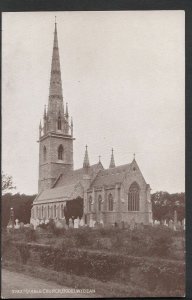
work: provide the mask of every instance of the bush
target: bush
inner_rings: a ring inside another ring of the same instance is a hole
[[[32,228],[26,228],[25,233],[25,238],[27,242],[32,241],[36,241],[37,240],[37,236],[35,230]]]

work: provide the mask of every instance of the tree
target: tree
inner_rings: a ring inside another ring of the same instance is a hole
[[[12,176],[2,173],[2,193],[4,194],[8,192],[8,191],[16,188],[16,186],[13,186],[13,180]]]
[[[185,195],[184,193],[180,193],[170,194],[168,192],[160,191],[151,195],[153,218],[155,220],[161,221],[165,220],[169,221],[170,219],[174,220],[174,211],[177,211],[177,218],[180,222],[181,221],[185,218]]]

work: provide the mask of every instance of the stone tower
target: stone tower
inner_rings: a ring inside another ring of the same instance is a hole
[[[48,107],[44,109],[43,126],[42,126],[40,121],[39,130],[39,174],[38,191],[39,193],[46,189],[51,188],[55,180],[56,180],[60,173],[66,172],[69,170],[73,170],[73,120],[69,121],[68,105],[66,102],[66,109],[64,110],[61,75],[59,53],[57,33],[57,25],[55,22],[54,38],[51,71],[49,94]]]

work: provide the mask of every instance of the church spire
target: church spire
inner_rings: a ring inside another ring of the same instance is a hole
[[[83,168],[87,168],[91,165],[89,165],[89,160],[87,146],[86,144],[85,156],[84,157]]]
[[[58,43],[57,28],[57,24],[55,19],[54,39],[53,44],[52,60],[51,67],[50,85],[49,90],[49,97],[47,114],[48,122],[48,131],[52,131],[54,132],[57,130],[56,125],[58,120],[59,114],[60,112],[61,116],[61,121],[64,122],[64,107],[63,100],[62,87],[61,74],[60,65],[59,48]]]
[[[113,152],[113,148],[112,147],[112,151],[110,164],[109,168],[114,168],[115,166],[114,156]]]
[[[57,23],[55,23],[54,37],[53,48],[52,57],[51,72],[50,87],[49,96],[57,97],[61,100],[63,99],[62,92],[62,86],[61,77],[60,64],[59,49],[58,45],[57,28]]]

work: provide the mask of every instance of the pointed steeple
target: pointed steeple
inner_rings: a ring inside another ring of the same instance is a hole
[[[62,101],[62,86],[61,77],[60,64],[59,49],[58,45],[57,28],[57,23],[55,23],[54,39],[53,46],[52,60],[51,69],[50,89],[50,96],[56,96],[60,98]]]
[[[85,156],[84,157],[83,168],[87,168],[91,165],[89,165],[89,160],[87,146],[86,144]]]
[[[57,23],[55,22],[54,38],[53,47],[52,57],[51,70],[50,82],[49,93],[49,97],[47,114],[48,122],[48,131],[56,132],[57,128],[57,123],[59,111],[61,114],[62,124],[64,121],[64,106],[63,102],[62,85],[61,77],[60,62],[57,31]]]
[[[115,166],[114,156],[113,151],[113,147],[112,150],[111,159],[110,163],[109,168],[114,168]]]

